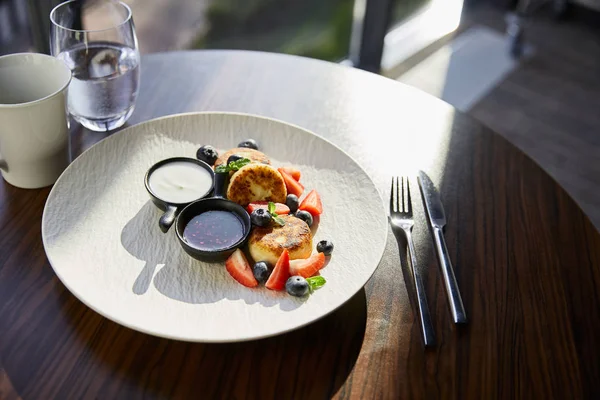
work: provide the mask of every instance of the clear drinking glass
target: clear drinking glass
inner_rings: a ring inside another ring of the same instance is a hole
[[[90,1],[72,0],[58,5],[51,12],[50,17],[52,24],[50,43],[52,55],[66,62],[72,71],[73,76],[68,91],[68,109],[73,118],[87,128],[96,131],[108,131],[122,126],[133,112],[138,92],[140,76],[140,58],[131,9],[124,3],[117,1]]]

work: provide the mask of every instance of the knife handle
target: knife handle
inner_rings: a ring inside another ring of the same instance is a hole
[[[467,317],[461,297],[459,289],[445,242],[444,235],[442,229],[438,227],[433,227],[436,252],[441,270],[453,320],[455,324],[467,322]]]

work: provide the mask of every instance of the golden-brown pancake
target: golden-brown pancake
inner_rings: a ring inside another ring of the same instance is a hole
[[[308,258],[312,252],[312,235],[310,229],[306,223],[298,218],[289,215],[280,217],[286,222],[284,226],[280,226],[274,223],[267,227],[254,227],[250,235],[248,243],[248,247],[250,254],[255,262],[261,261],[265,261],[274,266],[283,250],[287,248],[291,259],[301,259]]]
[[[271,163],[269,158],[263,153],[259,151],[253,149],[247,148],[233,148],[222,154],[218,157],[214,165],[216,169],[216,167],[222,164],[226,164],[228,159],[232,155],[238,155],[242,157],[250,159],[252,162],[271,165]]]
[[[274,202],[285,203],[287,195],[285,183],[280,173],[274,168],[269,165],[263,164],[251,163],[241,168],[231,176],[227,191],[227,198],[243,206],[256,201],[270,201]]]

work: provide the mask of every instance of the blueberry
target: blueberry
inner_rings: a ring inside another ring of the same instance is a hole
[[[309,227],[311,227],[313,223],[313,219],[312,215],[308,212],[307,211],[299,210],[294,215],[298,218],[306,222]]]
[[[300,276],[293,276],[287,279],[285,286],[287,293],[293,296],[300,297],[307,295],[309,291],[309,286],[307,280]]]
[[[241,155],[234,154],[229,157],[227,161],[227,165],[231,164],[230,163],[241,159],[245,157],[239,156]]]
[[[260,208],[253,210],[250,216],[252,224],[257,225],[255,226],[263,227],[267,226],[270,222],[272,217],[271,216],[266,209]]]
[[[238,147],[244,148],[248,148],[256,150],[259,150],[257,142],[253,139],[248,139],[243,141],[238,144]]]
[[[202,161],[203,161],[212,166],[216,161],[218,157],[218,153],[214,147],[209,145],[207,145],[200,147],[197,151],[196,158]]]
[[[298,209],[299,204],[299,200],[297,196],[293,194],[288,194],[286,200],[286,204],[289,208],[291,213],[295,213]]]
[[[265,283],[268,279],[271,274],[272,270],[272,266],[269,263],[260,261],[254,264],[253,269],[253,274],[257,281],[261,283]]]
[[[334,246],[332,242],[327,240],[321,240],[317,245],[316,249],[318,250],[316,251],[322,253],[326,256],[330,256],[334,248]]]

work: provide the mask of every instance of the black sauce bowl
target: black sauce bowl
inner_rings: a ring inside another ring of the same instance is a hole
[[[191,203],[182,210],[177,217],[175,224],[176,234],[180,244],[187,254],[198,260],[211,263],[225,261],[236,249],[245,245],[248,239],[251,229],[251,222],[250,217],[245,208],[236,203],[226,199],[224,193],[229,173],[214,173],[214,197],[202,199]],[[188,223],[195,217],[204,212],[218,210],[230,212],[236,215],[242,223],[243,227],[243,234],[241,239],[232,245],[224,248],[212,250],[205,250],[199,249],[193,246],[184,239],[184,230]]]
[[[155,170],[164,165],[172,162],[176,162],[180,161],[185,162],[190,162],[199,165],[210,173],[212,181],[211,186],[205,194],[194,201],[205,197],[210,194],[213,190],[215,182],[215,174],[211,166],[205,162],[194,158],[180,157],[174,157],[159,161],[151,167],[149,169],[146,173],[144,179],[145,188],[149,194],[152,201],[156,206],[164,212],[164,213],[159,220],[159,226],[162,232],[165,233],[169,230],[179,213],[191,202],[177,203],[167,202],[156,195],[152,190],[149,183],[150,176]]]

